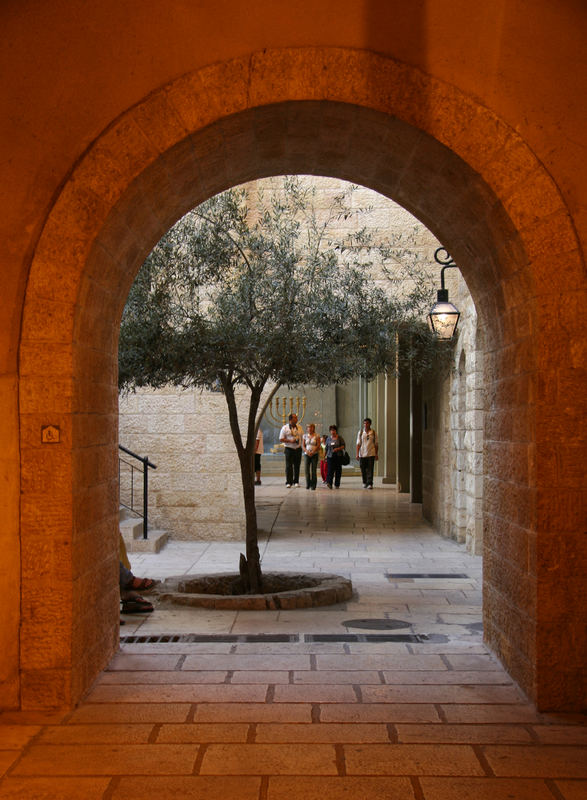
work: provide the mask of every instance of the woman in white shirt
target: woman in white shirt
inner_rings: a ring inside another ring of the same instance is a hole
[[[315,430],[315,426],[312,422],[307,425],[307,431],[303,437],[303,447],[305,466],[306,490],[315,490],[317,483],[317,464],[319,456],[320,438]]]

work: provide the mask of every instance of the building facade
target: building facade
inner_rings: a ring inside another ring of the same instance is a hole
[[[72,0],[3,5],[2,92],[2,237],[3,314],[0,325],[0,405],[5,433],[0,464],[3,624],[0,630],[2,706],[26,708],[72,707],[118,647],[117,533],[117,330],[128,290],[143,259],[165,230],[191,207],[231,185],[275,174],[313,173],[353,180],[397,201],[423,222],[452,253],[471,292],[483,334],[484,448],[483,534],[485,639],[540,709],[582,709],[585,700],[586,608],[585,338],[584,333],[587,182],[585,178],[586,9],[580,0],[562,2],[509,0],[497,8],[455,0],[408,4],[368,0],[286,4],[258,2],[255,14],[236,0],[190,4],[154,0],[146,7],[110,1],[83,8]]]

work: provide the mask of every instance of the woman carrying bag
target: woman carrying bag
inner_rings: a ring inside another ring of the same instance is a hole
[[[340,487],[342,471],[343,457],[345,450],[345,442],[343,438],[338,435],[337,425],[331,425],[329,428],[329,435],[326,441],[327,478],[327,488],[332,489],[334,483],[335,489]]]

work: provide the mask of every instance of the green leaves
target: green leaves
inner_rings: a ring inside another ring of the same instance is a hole
[[[421,322],[422,308],[431,295],[423,277],[411,274],[410,291],[386,291],[370,277],[375,262],[384,272],[397,256],[391,244],[377,245],[366,224],[340,236],[340,221],[357,220],[366,210],[351,207],[354,186],[333,197],[330,208],[315,210],[315,188],[296,177],[286,177],[277,191],[234,189],[215,196],[183,217],[161,240],[143,264],[129,295],[121,323],[119,383],[122,389],[144,386],[159,387],[167,383],[185,386],[210,387],[222,380],[260,389],[268,382],[322,386],[347,381],[358,375],[372,379],[376,374],[406,366],[406,355],[398,359],[398,336],[405,342],[418,342],[405,350],[412,369],[416,358],[426,367],[434,361],[434,345]]]
[[[119,384],[122,391],[145,386],[156,388],[169,384],[223,390],[230,424],[241,468],[247,537],[246,565],[252,584],[260,582],[252,460],[262,392],[266,384],[323,386],[405,369],[420,374],[450,357],[450,348],[439,348],[423,323],[423,314],[435,296],[410,249],[410,234],[393,242],[378,242],[368,223],[368,209],[356,207],[353,186],[333,196],[328,207],[304,178],[285,176],[279,186],[265,192],[262,182],[215,196],[180,219],[150,252],[132,287],[122,316],[119,351]],[[249,405],[245,416],[238,407],[235,392],[237,385],[247,387]]]

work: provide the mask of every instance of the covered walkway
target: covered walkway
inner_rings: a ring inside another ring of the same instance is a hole
[[[352,578],[356,596],[348,603],[317,610],[231,611],[159,607],[148,618],[126,617],[120,651],[77,709],[69,713],[9,712],[0,715],[0,798],[205,798],[209,800],[299,800],[310,798],[373,800],[506,800],[579,800],[587,797],[587,731],[582,717],[539,715],[482,642],[480,558],[468,555],[462,545],[440,538],[421,518],[420,509],[389,486],[363,491],[357,478],[345,479],[340,490],[285,490],[280,478],[269,478],[258,492],[261,525],[266,532],[261,545],[264,570],[336,572]],[[235,570],[241,543],[171,542],[160,554],[131,557],[136,575],[163,578],[167,575]],[[173,634],[176,641],[156,641]]]

